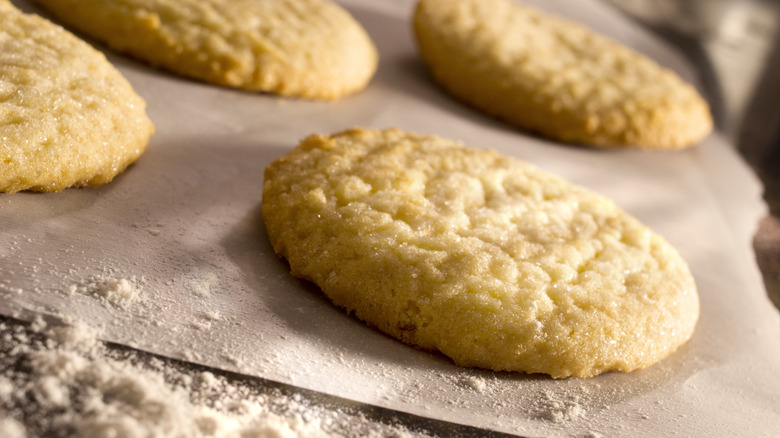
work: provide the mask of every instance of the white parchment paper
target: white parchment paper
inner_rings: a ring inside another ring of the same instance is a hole
[[[417,57],[409,23],[412,1],[351,0],[342,2],[368,30],[380,49],[381,63],[377,76],[366,91],[334,103],[291,100],[218,88],[177,78],[107,51],[109,57],[146,100],[157,131],[146,154],[114,182],[96,189],[71,189],[55,194],[20,193],[0,196],[0,313],[30,320],[39,314],[58,314],[103,326],[103,339],[171,357],[256,376],[419,415],[494,430],[536,436],[599,434],[641,436],[772,436],[780,427],[780,318],[765,294],[749,244],[758,218],[764,213],[759,184],[728,143],[715,133],[691,151],[678,152],[596,151],[553,143],[524,134],[454,101],[433,85]],[[414,350],[372,330],[333,307],[317,290],[292,278],[268,245],[260,213],[263,168],[309,134],[336,132],[355,126],[379,128],[391,127],[444,136],[518,157],[605,195],[670,240],[690,263],[701,295],[701,318],[692,340],[672,356],[647,370],[625,374],[612,373],[591,379],[552,380],[545,377],[462,369],[437,356]],[[537,4],[590,25],[645,53],[694,81],[693,71],[679,55],[607,7],[595,1],[554,0]],[[121,306],[83,291],[100,279],[125,279],[139,292],[140,301]],[[29,11],[38,11],[23,1],[13,2]]]

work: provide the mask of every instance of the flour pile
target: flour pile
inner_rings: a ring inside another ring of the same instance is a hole
[[[0,436],[10,438],[42,436],[102,438],[169,437],[282,438],[295,437],[366,436],[416,437],[424,435],[393,425],[377,424],[361,416],[315,405],[299,395],[285,392],[277,388],[262,390],[201,369],[187,372],[186,366],[127,349],[108,346],[97,340],[99,331],[80,322],[56,325],[38,319],[29,327],[9,321],[0,322],[0,385]]]
[[[144,277],[117,278],[105,275],[98,275],[90,278],[86,282],[71,285],[66,292],[70,295],[77,293],[94,296],[106,304],[121,308],[125,308],[134,303],[141,301],[143,288],[146,282]]]

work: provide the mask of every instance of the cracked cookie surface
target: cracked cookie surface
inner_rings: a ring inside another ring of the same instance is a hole
[[[360,24],[345,10],[328,0],[35,0],[67,24],[105,43],[112,48],[179,75],[222,86],[289,96],[333,100],[363,89],[377,69],[378,55],[372,41]]]
[[[104,55],[60,27],[36,15],[22,13],[5,0],[0,1],[0,115],[0,191],[12,193],[22,190],[53,192],[72,186],[99,185],[110,181],[143,153],[154,130],[145,112],[145,103],[135,92],[129,83],[107,60]]]
[[[555,140],[599,147],[628,147],[671,150],[693,146],[711,131],[713,123],[708,104],[691,85],[683,81],[677,74],[642,55],[581,25],[508,0],[421,0],[415,12],[414,28],[421,56],[434,80],[450,94],[491,115],[524,129]]]
[[[554,377],[591,376],[610,370],[627,371],[647,367],[671,353],[691,336],[698,316],[698,299],[694,281],[682,257],[663,239],[607,199],[518,160],[491,151],[468,147],[443,138],[417,135],[393,129],[381,131],[353,130],[333,135],[314,135],[266,168],[262,212],[270,240],[277,254],[287,260],[294,276],[314,282],[337,305],[380,330],[404,342],[426,350],[438,350],[464,366],[548,374]]]

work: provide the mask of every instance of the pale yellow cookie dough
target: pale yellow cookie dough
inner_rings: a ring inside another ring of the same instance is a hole
[[[653,61],[583,26],[516,3],[511,0],[420,0],[414,16],[414,28],[421,57],[436,82],[454,96],[489,114],[522,128],[555,140],[599,147],[630,147],[671,150],[693,146],[712,130],[712,120],[707,103],[694,88],[673,72],[660,66]]]
[[[129,83],[107,60],[104,55],[65,30],[40,17],[23,13],[6,1],[0,1],[0,192],[12,193],[22,190],[53,192],[72,186],[97,185],[109,182],[142,154],[154,129],[145,112],[145,103],[134,91]]]
[[[440,351],[462,366],[548,374],[554,377],[591,376],[610,370],[629,371],[649,366],[670,354],[691,337],[699,313],[698,294],[687,264],[667,242],[606,199],[523,162],[493,152],[464,146],[443,138],[413,135],[397,130],[376,131],[354,130],[334,135],[313,135],[269,166],[265,173],[262,213],[273,249],[288,262],[294,276],[315,282],[332,301],[383,332],[422,349]]]
[[[332,100],[361,90],[367,85],[377,68],[378,54],[368,34],[348,12],[329,0],[36,0],[64,22],[120,51],[177,74],[217,85],[290,96]]]

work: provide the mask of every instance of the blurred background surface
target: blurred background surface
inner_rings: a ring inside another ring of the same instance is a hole
[[[717,126],[736,146],[764,183],[766,200],[770,210],[769,215],[759,224],[754,243],[757,261],[762,272],[770,299],[780,308],[780,0],[605,0],[619,10],[652,30],[676,46],[697,64],[704,92],[711,104]]]

